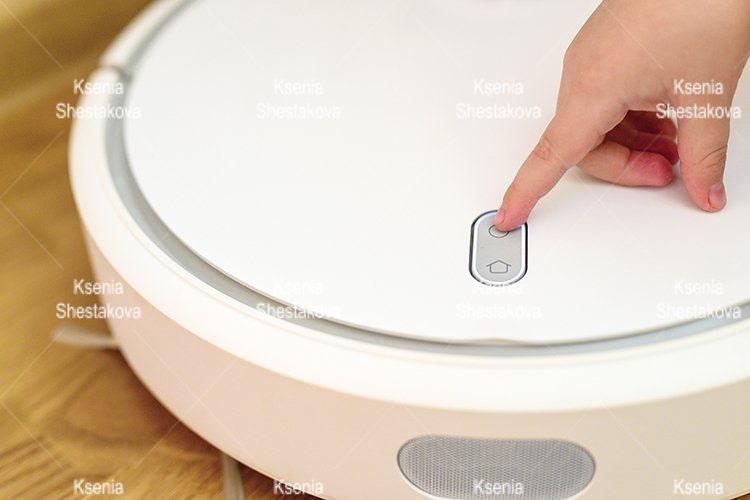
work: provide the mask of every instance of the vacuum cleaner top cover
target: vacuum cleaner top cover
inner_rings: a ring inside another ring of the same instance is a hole
[[[528,272],[515,284],[496,288],[478,282],[469,271],[471,225],[478,216],[497,207],[503,192],[553,114],[564,49],[597,4],[596,0],[483,2],[463,0],[367,1],[205,0],[190,3],[158,33],[134,68],[127,94],[128,105],[140,107],[141,117],[126,119],[123,132],[129,165],[146,201],[181,241],[216,269],[266,296],[335,321],[393,335],[450,342],[564,343],[618,337],[679,324],[703,316],[731,315],[750,297],[750,239],[747,220],[750,213],[750,125],[742,119],[734,122],[727,169],[729,204],[720,214],[707,214],[694,207],[680,181],[661,189],[619,187],[596,181],[573,169],[539,205],[528,223]],[[750,90],[743,79],[735,103],[749,102]]]

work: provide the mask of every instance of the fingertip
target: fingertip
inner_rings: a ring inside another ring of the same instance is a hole
[[[494,224],[496,228],[501,229],[501,227],[505,220],[506,212],[507,214],[506,209],[505,209],[501,207],[497,212],[494,218]]]
[[[713,185],[710,189],[708,195],[708,202],[709,206],[713,212],[718,211],[724,208],[727,201],[725,188],[723,182],[720,182]]]
[[[498,211],[494,220],[495,227],[500,231],[507,232],[512,231],[520,227],[524,223],[528,217],[528,212],[522,212],[513,210],[503,205]]]
[[[626,170],[622,175],[617,183],[625,185],[653,187],[662,187],[671,183],[674,178],[675,174],[670,160],[658,153],[635,151],[631,151],[626,164]]]
[[[662,187],[666,186],[672,182],[675,176],[675,174],[669,159],[655,155],[652,159],[646,174],[644,184],[656,187]]]
[[[675,176],[674,170],[668,159],[657,153],[631,150],[620,144],[606,141],[602,146],[590,154],[580,165],[586,172],[600,179],[620,185],[638,187],[662,187],[671,183]]]
[[[706,212],[712,213],[720,211],[727,205],[727,199],[725,187],[722,181],[716,183],[707,189],[705,186],[697,186],[689,181],[691,179],[683,179],[689,195],[697,207]]]
[[[680,168],[685,186],[691,198],[698,207],[708,212],[716,212],[722,210],[727,202],[723,180],[727,157],[730,126],[729,118],[720,120],[710,120],[688,119],[680,120],[678,126],[678,145],[680,160]]]

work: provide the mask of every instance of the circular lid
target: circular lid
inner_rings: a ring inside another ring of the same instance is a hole
[[[128,104],[140,108],[142,116],[126,120],[124,130],[127,155],[136,180],[147,201],[178,238],[211,265],[249,287],[279,301],[335,321],[393,335],[451,342],[563,343],[616,337],[674,325],[703,315],[731,315],[750,297],[750,238],[746,229],[750,203],[750,170],[742,164],[750,155],[750,126],[742,120],[735,121],[727,171],[730,204],[720,214],[706,214],[693,206],[680,181],[658,190],[611,186],[573,171],[539,205],[527,225],[527,274],[511,285],[496,288],[480,282],[470,273],[471,224],[482,214],[497,207],[505,188],[553,114],[563,51],[599,0],[478,2],[463,0],[365,1],[205,0],[191,3],[160,31],[135,67],[128,91]],[[749,96],[747,85],[741,84],[737,103]]]

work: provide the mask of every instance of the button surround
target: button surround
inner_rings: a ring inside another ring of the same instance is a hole
[[[523,278],[527,271],[527,242],[528,228],[526,223],[517,229],[498,236],[492,233],[499,233],[494,227],[494,218],[497,211],[491,211],[478,216],[471,226],[470,262],[470,273],[474,279],[485,285],[492,286],[506,286],[517,282]]]

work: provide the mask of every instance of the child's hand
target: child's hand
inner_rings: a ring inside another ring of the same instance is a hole
[[[538,200],[552,189],[569,167],[577,165],[593,176],[619,184],[635,186],[663,186],[673,178],[672,165],[680,159],[682,177],[690,197],[704,211],[719,211],[726,203],[723,177],[729,134],[729,117],[693,118],[689,114],[712,108],[727,108],[731,116],[734,93],[750,50],[750,0],[660,0],[604,0],[579,32],[566,53],[556,113],[536,147],[524,162],[506,193],[495,222],[499,230],[511,230],[524,223]],[[667,104],[685,115],[679,117],[677,130],[669,118],[659,118],[655,112],[666,109]]]

